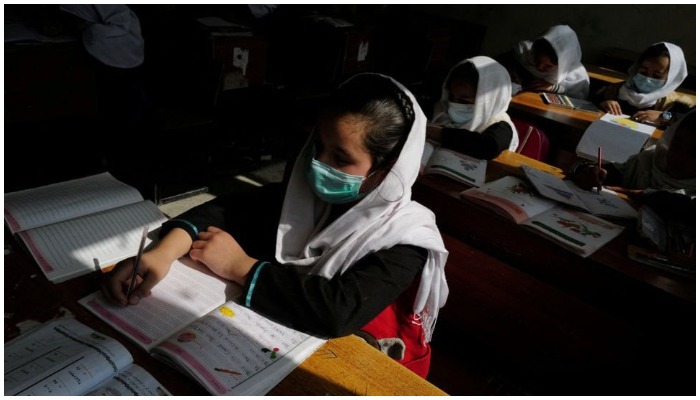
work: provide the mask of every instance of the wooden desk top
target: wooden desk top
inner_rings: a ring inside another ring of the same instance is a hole
[[[414,198],[434,211],[436,215],[440,229],[447,228],[447,233],[462,239],[466,238],[480,242],[519,257],[525,257],[528,264],[547,264],[545,254],[555,257],[556,265],[541,265],[540,273],[567,274],[558,268],[564,268],[567,264],[594,271],[601,271],[605,274],[611,273],[636,284],[662,291],[681,301],[695,304],[695,281],[639,263],[628,258],[626,254],[626,246],[634,232],[628,227],[625,234],[621,235],[587,258],[582,258],[566,250],[561,249],[547,240],[534,235],[529,231],[486,210],[481,209],[460,198],[459,194],[468,188],[464,185],[446,177],[421,175],[414,186]],[[529,159],[524,156],[506,151],[490,162],[487,171],[487,181],[515,172],[521,176],[520,165],[526,164],[562,176],[560,169]],[[606,288],[615,291],[615,286]]]
[[[293,395],[297,396],[320,395],[346,396],[351,395],[386,396],[407,396],[426,395],[443,396],[447,394],[427,381],[422,379],[369,345],[357,336],[352,335],[330,340],[308,358],[286,378],[271,391],[269,395]]]
[[[178,371],[156,360],[145,351],[78,304],[77,300],[97,290],[101,276],[97,273],[81,276],[59,284],[50,283],[29,256],[13,241],[11,254],[5,256],[4,282],[5,342],[17,335],[17,325],[29,320],[44,321],[58,316],[66,312],[71,313],[80,321],[100,332],[119,340],[131,352],[135,362],[145,368],[175,395],[208,395],[200,385]],[[322,346],[271,391],[271,395],[447,395],[443,391],[386,356],[357,337],[353,335],[330,340]],[[10,234],[6,230],[5,243]]]
[[[542,100],[538,93],[530,92],[521,92],[512,97],[510,104],[511,109],[527,113],[568,126],[583,133],[591,123],[604,115],[603,111],[596,113],[569,109],[546,104]],[[652,135],[652,140],[658,140],[663,134],[663,130],[655,129]]]
[[[627,79],[627,74],[617,71],[602,67],[595,66],[591,65],[585,65],[586,70],[590,78],[593,79],[605,82],[605,83],[612,84],[620,82]]]
[[[496,158],[488,163],[486,175],[486,182],[491,181],[507,175],[524,176],[521,166],[526,165],[537,169],[541,171],[548,172],[561,178],[565,177],[565,173],[559,168],[528,157],[521,154],[505,150]]]

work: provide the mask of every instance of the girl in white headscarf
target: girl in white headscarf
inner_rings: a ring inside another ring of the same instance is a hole
[[[411,200],[411,188],[418,174],[425,138],[426,119],[412,94],[393,79],[377,74],[361,74],[344,83],[330,100],[294,164],[287,186],[268,186],[247,196],[220,197],[164,224],[159,245],[142,256],[138,285],[128,300],[123,288],[129,279],[130,260],[119,266],[103,287],[106,296],[117,304],[135,304],[164,276],[175,258],[186,254],[203,263],[220,276],[243,285],[244,305],[291,327],[323,336],[340,336],[361,330],[363,337],[421,376],[427,376],[430,356],[429,343],[440,307],[445,304],[448,291],[444,271],[447,254],[431,211]]]
[[[581,64],[582,52],[576,33],[567,25],[558,25],[550,28],[540,37],[533,41],[526,40],[518,43],[514,50],[514,55],[519,66],[519,73],[514,73],[513,81],[521,85],[524,90],[531,91],[542,91],[567,95],[574,98],[587,99],[589,92],[589,77],[585,67]]]
[[[428,128],[428,138],[440,142],[442,146],[480,159],[493,159],[506,149],[516,151],[519,141],[514,125],[506,112],[511,99],[511,87],[508,73],[504,67],[489,57],[479,56],[462,61],[451,69],[443,84],[441,99],[436,105],[432,124]]]
[[[674,44],[666,42],[661,42],[648,47],[628,70],[629,78],[625,81],[611,85],[603,91],[603,97],[600,101],[600,107],[606,112],[617,115],[622,114],[630,115],[639,120],[657,123],[669,123],[672,117],[672,109],[682,112],[695,105],[690,97],[674,92],[687,76],[687,69],[682,49]],[[664,118],[663,113],[669,111]]]
[[[659,143],[631,157],[625,163],[615,163],[604,165],[603,170],[598,170],[597,166],[590,164],[582,165],[573,174],[574,181],[582,188],[590,188],[596,185],[596,178],[609,185],[610,189],[620,192],[644,202],[646,197],[663,192],[675,193],[695,199],[695,178],[696,124],[695,112],[694,110],[673,124],[667,129]]]

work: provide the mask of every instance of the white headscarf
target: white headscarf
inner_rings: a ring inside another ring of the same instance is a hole
[[[511,86],[510,77],[506,69],[500,64],[491,58],[484,56],[479,56],[463,60],[452,68],[448,74],[443,84],[441,97],[438,108],[432,122],[441,126],[464,129],[474,132],[481,133],[496,122],[507,122],[511,127],[513,134],[508,150],[514,151],[518,148],[519,140],[517,131],[510,118],[506,112],[511,100]],[[466,63],[473,64],[478,74],[478,80],[475,99],[475,111],[473,119],[464,124],[454,124],[447,113],[450,92],[447,85],[453,71],[459,66]]]
[[[414,96],[404,87],[393,79],[389,78],[398,88],[406,93],[412,101],[415,119],[408,137],[396,162],[382,183],[336,220],[325,226],[331,206],[317,198],[313,193],[306,179],[313,140],[309,139],[295,162],[287,189],[277,233],[276,258],[280,263],[296,266],[300,271],[329,278],[345,272],[365,255],[400,244],[417,246],[428,250],[428,257],[422,272],[412,311],[420,317],[426,340],[430,340],[437,318],[439,308],[445,304],[448,292],[444,271],[444,266],[448,255],[435,222],[434,214],[427,208],[411,200],[411,188],[417,177],[425,139],[426,119]]]
[[[663,87],[649,93],[639,93],[635,91],[635,86],[633,82],[633,77],[637,74],[640,67],[639,60],[635,61],[628,71],[628,78],[626,82],[619,90],[618,98],[626,101],[633,106],[639,108],[653,107],[657,100],[664,97],[679,87],[688,74],[683,52],[681,48],[671,43],[665,42],[660,42],[655,44],[663,43],[668,50],[670,58],[668,75],[665,83]]]
[[[682,120],[690,114],[686,114],[683,118],[671,125],[664,133],[660,141],[655,145],[635,156],[630,157],[625,163],[614,165],[623,175],[623,186],[638,189],[645,189],[649,188],[661,190],[666,190],[684,194],[694,198],[695,196],[695,178],[681,179],[672,178],[666,171],[667,167],[667,154],[676,132]]]
[[[581,64],[582,52],[576,33],[567,25],[557,25],[548,29],[543,36],[539,37],[548,41],[557,55],[558,65],[556,79],[536,69],[532,49],[533,41],[522,41],[517,44],[515,50],[516,57],[523,66],[532,74],[553,84],[558,84],[565,89],[564,94],[578,99],[587,99],[589,92],[589,77],[585,67]]]
[[[76,16],[86,21],[89,25],[82,31],[82,38],[84,46],[91,55],[101,62],[109,66],[120,68],[133,68],[139,66],[144,61],[144,41],[141,34],[139,19],[127,6],[119,4],[72,4],[70,5],[61,5],[60,9]]]

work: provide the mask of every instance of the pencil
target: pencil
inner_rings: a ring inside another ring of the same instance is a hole
[[[131,273],[131,279],[127,288],[126,297],[128,302],[128,300],[134,287],[137,272],[140,262],[144,247],[146,238],[148,233],[148,226],[145,226],[143,230],[135,260],[134,261]]]
[[[599,177],[599,174],[602,169],[602,147],[598,146],[598,156],[597,161],[598,171],[596,171],[596,177],[598,184],[597,189],[599,195],[602,189],[602,183]]]

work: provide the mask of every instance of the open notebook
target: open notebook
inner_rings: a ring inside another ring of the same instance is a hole
[[[114,396],[118,395],[131,396],[142,395],[149,396],[170,395],[169,391],[148,372],[138,365],[133,363],[133,359],[127,348],[116,340],[97,332],[73,318],[67,318],[49,321],[9,342],[4,344],[4,396],[26,395],[39,396],[74,396],[78,395],[99,396]]]
[[[600,119],[593,121],[584,133],[576,147],[576,154],[580,157],[592,160],[597,160],[599,147],[602,148],[603,161],[624,163],[629,157],[639,153],[652,135],[656,128],[630,119],[628,115],[619,115],[605,114]]]
[[[148,227],[153,231],[167,219],[151,201],[145,201],[136,189],[119,181],[107,172],[82,178],[11,193],[4,193],[4,212],[6,224],[13,234],[17,234],[49,280],[53,282],[59,282],[107,267],[136,254],[143,228]]]
[[[421,174],[437,174],[445,176],[470,186],[474,186],[478,187],[484,183],[486,175],[487,161],[474,158],[448,149],[442,148],[438,144],[428,141],[425,144],[421,160],[420,170]]]
[[[613,191],[603,188],[599,194],[596,190],[585,190],[580,188],[572,181],[568,180],[564,180],[552,174],[538,170],[528,166],[523,165],[522,168],[528,180],[541,195],[548,198],[584,211],[603,217],[608,217],[624,219],[635,219],[638,215],[637,211]]]
[[[261,395],[268,392],[326,340],[290,328],[270,320],[241,305],[236,301],[242,290],[240,286],[215,276],[208,268],[187,258],[174,262],[167,276],[153,288],[151,296],[142,299],[137,306],[121,307],[108,303],[100,291],[80,299],[79,303],[156,357],[188,374],[214,395]]]
[[[506,176],[497,180],[489,182],[478,188],[471,188],[461,193],[461,197],[465,199],[488,209],[534,231],[542,236],[579,255],[587,257],[620,234],[624,228],[589,214],[577,211],[540,196],[537,192],[528,182],[513,176]]]

